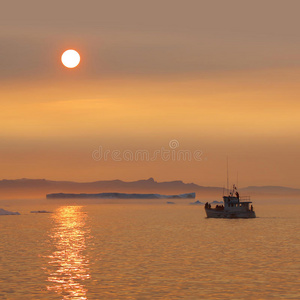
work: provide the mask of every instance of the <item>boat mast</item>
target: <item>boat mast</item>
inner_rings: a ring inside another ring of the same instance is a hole
[[[228,164],[228,154],[227,156],[227,191],[229,194],[229,177]]]

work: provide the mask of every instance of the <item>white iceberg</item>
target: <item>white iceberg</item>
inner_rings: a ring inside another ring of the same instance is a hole
[[[205,204],[203,203],[198,200],[194,202],[189,203],[191,204],[189,205],[201,205]]]
[[[176,195],[172,195],[150,194],[140,194],[132,193],[134,194],[120,193],[115,192],[111,193],[107,193],[89,194],[83,193],[77,194],[55,193],[51,194],[47,194],[46,197],[48,199],[54,199],[59,198],[57,199],[79,198],[92,198],[113,199],[184,199],[188,198],[193,199],[195,198],[196,194],[195,192],[183,194]]]
[[[214,201],[209,204],[223,204],[223,201]]]
[[[18,212],[13,212],[5,210],[1,208],[0,209],[0,215],[20,215],[20,213]]]

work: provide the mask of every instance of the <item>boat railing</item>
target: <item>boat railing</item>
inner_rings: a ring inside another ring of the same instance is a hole
[[[245,201],[250,201],[250,196],[240,196],[239,199]]]

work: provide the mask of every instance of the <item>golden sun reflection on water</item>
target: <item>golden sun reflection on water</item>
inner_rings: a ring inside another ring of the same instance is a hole
[[[63,299],[87,299],[87,290],[84,284],[85,280],[90,278],[89,269],[89,261],[84,252],[86,248],[86,240],[89,236],[89,230],[86,226],[86,221],[87,215],[81,211],[82,206],[65,206],[57,209],[53,215],[54,225],[50,234],[51,243],[54,248],[52,253],[49,257],[49,272],[47,289],[61,295]]]

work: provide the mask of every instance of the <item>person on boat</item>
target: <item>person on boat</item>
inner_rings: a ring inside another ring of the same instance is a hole
[[[251,211],[253,211],[253,205],[251,205]]]
[[[239,194],[236,190],[236,193],[235,193],[238,200],[239,200]]]

